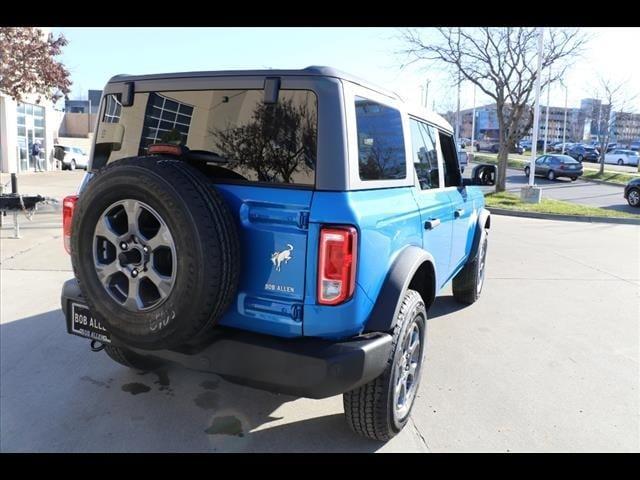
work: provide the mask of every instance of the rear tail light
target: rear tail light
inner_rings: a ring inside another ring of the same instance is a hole
[[[328,305],[337,305],[352,297],[355,287],[355,278],[357,259],[357,230],[352,227],[323,227],[320,232],[320,238],[318,268],[318,288],[317,295],[319,304]]]
[[[72,221],[73,217],[74,210],[78,199],[78,195],[72,195],[64,198],[63,203],[63,231],[64,247],[67,253],[71,254],[70,242]]]

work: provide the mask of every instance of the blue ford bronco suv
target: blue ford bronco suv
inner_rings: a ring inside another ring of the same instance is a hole
[[[490,218],[481,191],[462,178],[451,126],[439,116],[404,103],[398,95],[325,66],[296,70],[226,71],[112,77],[104,89],[89,169],[76,195],[64,198],[64,244],[71,257],[75,277],[64,284],[61,301],[69,333],[90,338],[92,351],[104,350],[114,361],[144,371],[170,361],[261,389],[303,397],[324,398],[343,393],[346,420],[356,433],[378,440],[389,440],[406,425],[418,391],[426,345],[427,312],[440,290],[451,281],[455,299],[469,305],[478,299],[483,285]]]

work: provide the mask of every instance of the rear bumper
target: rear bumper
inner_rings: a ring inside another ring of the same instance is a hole
[[[342,341],[330,341],[314,338],[286,339],[227,328],[220,328],[217,337],[206,346],[188,351],[163,350],[157,351],[147,351],[133,348],[113,340],[114,345],[128,348],[142,355],[155,357],[180,364],[191,369],[219,374],[235,382],[278,393],[311,398],[325,398],[346,392],[371,381],[384,371],[391,351],[392,341],[390,334],[376,332]],[[61,298],[61,303],[65,316],[71,302],[84,303],[77,281],[72,279],[64,283]],[[66,330],[71,331],[68,321]]]
[[[569,178],[574,177],[579,177],[583,175],[583,170],[576,170],[574,171],[570,170],[566,170],[560,171],[556,170],[555,173],[556,173],[556,177],[560,178],[561,177],[565,177]]]

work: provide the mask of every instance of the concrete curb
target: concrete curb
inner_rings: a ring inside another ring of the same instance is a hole
[[[550,214],[546,213],[520,211],[490,207],[486,207],[490,212],[491,214],[517,217],[543,219],[550,220],[575,221],[579,222],[596,223],[628,224],[633,225],[640,225],[640,215],[638,219],[628,218],[604,217],[583,216],[571,215]]]
[[[619,183],[601,180],[592,179],[583,177],[578,178],[583,181],[602,184],[624,188],[626,184]]]

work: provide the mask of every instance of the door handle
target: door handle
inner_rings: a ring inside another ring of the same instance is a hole
[[[454,218],[459,218],[464,214],[465,210],[463,209],[458,209],[454,211]]]
[[[425,222],[425,229],[429,230],[432,229],[436,228],[441,223],[439,219],[435,218],[434,218]]]

